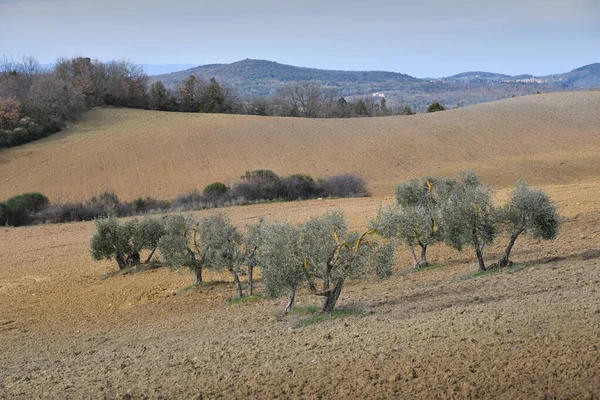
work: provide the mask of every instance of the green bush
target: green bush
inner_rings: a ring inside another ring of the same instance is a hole
[[[216,182],[206,186],[203,191],[204,196],[213,196],[217,197],[226,194],[229,189],[226,185],[220,182]]]
[[[32,214],[41,210],[47,207],[49,203],[48,198],[42,194],[38,193],[26,193],[11,198],[4,202],[1,210],[0,211],[0,225],[20,226],[29,223]]]
[[[434,102],[430,104],[427,110],[428,113],[447,110],[446,109],[440,102]]]

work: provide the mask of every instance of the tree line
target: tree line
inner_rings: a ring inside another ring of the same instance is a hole
[[[67,124],[75,121],[90,108],[106,105],[166,111],[237,114],[323,118],[370,117],[413,113],[410,107],[392,107],[387,104],[385,97],[361,96],[346,99],[339,95],[336,88],[326,86],[314,81],[290,82],[282,85],[273,96],[241,99],[232,88],[222,85],[213,78],[207,80],[202,77],[191,76],[176,87],[167,87],[160,81],[152,83],[141,66],[125,61],[104,62],[84,57],[58,59],[52,68],[44,68],[32,57],[24,57],[20,62],[14,62],[5,57],[0,60],[0,148],[16,146],[44,137],[59,131]]]
[[[171,200],[161,200],[149,197],[139,197],[129,202],[121,201],[114,192],[107,191],[82,202],[68,202],[51,204],[47,197],[39,193],[26,193],[12,197],[0,204],[0,226],[15,226],[83,221],[109,217],[122,217],[162,212],[171,212],[197,210],[270,201],[289,201],[324,198],[365,197],[369,196],[365,180],[358,176],[347,173],[333,175],[323,178],[313,179],[310,175],[298,174],[282,177],[270,170],[248,170],[238,181],[228,186],[220,182],[215,182],[206,186],[203,191],[195,189],[180,195]]]
[[[142,250],[150,253],[145,262],[150,262],[157,250],[160,257],[160,264],[174,268],[187,267],[195,274],[197,284],[203,282],[203,270],[227,271],[232,275],[237,297],[254,294],[254,269],[259,268],[268,296],[288,296],[284,314],[292,310],[298,290],[304,288],[310,293],[323,299],[322,312],[333,311],[347,279],[363,279],[372,273],[384,279],[392,275],[395,251],[400,247],[406,247],[414,260],[413,268],[427,267],[427,248],[440,242],[460,250],[469,245],[474,250],[479,269],[485,272],[484,249],[504,231],[509,238],[502,256],[492,267],[501,268],[511,265],[510,254],[517,239],[524,234],[547,240],[555,239],[561,223],[555,204],[543,191],[530,188],[525,182],[518,182],[513,188],[510,199],[502,206],[494,206],[489,188],[482,184],[475,172],[462,174],[457,180],[433,178],[414,179],[396,186],[396,204],[379,210],[366,229],[359,231],[350,230],[342,212],[334,211],[299,224],[259,221],[250,225],[242,232],[223,214],[214,214],[198,219],[186,214],[169,215],[162,218],[146,217],[140,221],[133,219],[122,224],[113,218],[96,220],[96,232],[90,241],[93,259],[114,259],[122,270],[140,265]],[[243,274],[248,277],[245,288],[240,278]],[[416,255],[415,248],[420,248],[420,258]]]

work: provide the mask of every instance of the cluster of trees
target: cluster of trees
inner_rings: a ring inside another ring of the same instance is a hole
[[[241,100],[233,89],[221,85],[213,78],[208,81],[192,75],[178,87],[170,89],[165,86],[161,80],[151,84],[149,95],[149,107],[156,110],[171,111],[215,113],[227,113],[269,116],[283,116],[317,118],[335,118],[368,117],[396,115],[408,115],[413,113],[410,107],[391,108],[387,105],[385,97],[366,96],[348,100],[339,95],[337,88],[325,86],[315,81],[289,82],[281,86],[273,96],[255,96],[245,101]]]
[[[86,110],[96,106],[109,105],[131,107],[144,107],[147,102],[146,90],[148,81],[142,67],[125,61],[116,61],[105,63],[87,58],[80,57],[68,59],[59,59],[52,69],[43,69],[33,57],[25,57],[19,62],[12,62],[5,57],[0,60],[0,148],[23,144],[59,131],[66,123],[77,120]]]
[[[396,204],[380,210],[371,223],[372,227],[384,236],[402,243],[408,247],[414,262],[414,269],[428,265],[426,254],[428,246],[442,242],[460,251],[467,245],[474,248],[480,271],[487,270],[484,260],[484,247],[492,243],[502,231],[506,232],[511,236],[503,255],[496,265],[503,267],[510,264],[510,253],[516,240],[521,234],[528,233],[533,237],[548,240],[554,239],[558,233],[560,222],[555,204],[543,191],[530,188],[525,182],[518,182],[513,189],[510,200],[500,208],[494,205],[490,188],[482,184],[478,176],[473,172],[466,172],[459,180],[439,179],[433,178],[415,179],[396,186]],[[421,250],[419,259],[414,253],[417,246]]]
[[[98,60],[82,57],[58,59],[52,68],[44,68],[32,57],[25,57],[19,62],[13,62],[5,57],[0,60],[0,148],[23,144],[59,131],[69,122],[75,121],[85,112],[93,107],[107,105],[168,111],[240,114],[268,116],[286,116],[316,118],[336,118],[367,117],[415,114],[409,106],[391,107],[385,97],[372,95],[343,97],[336,87],[328,86],[316,81],[287,82],[279,87],[273,95],[241,99],[235,90],[216,81],[214,77],[209,80],[191,75],[180,84],[167,87],[161,80],[151,83],[142,66],[125,61],[102,62]]]
[[[115,259],[120,270],[141,265],[140,251],[145,250],[150,251],[145,263],[150,262],[155,250],[159,250],[161,264],[172,268],[188,267],[195,275],[197,284],[203,283],[203,273],[206,269],[229,272],[235,284],[236,297],[254,294],[254,268],[260,267],[268,295],[288,294],[287,312],[292,308],[296,292],[301,285],[305,285],[313,294],[324,298],[323,311],[332,311],[339,297],[345,280],[350,277],[362,276],[370,271],[375,271],[380,277],[390,277],[393,264],[393,249],[388,241],[382,241],[372,229],[361,233],[348,231],[343,213],[333,212],[299,225],[277,222],[269,224],[262,220],[247,226],[244,233],[240,232],[227,217],[221,214],[214,214],[198,219],[186,214],[169,215],[161,219],[146,217],[140,221],[136,219],[121,224],[114,218],[97,220],[95,233],[90,244],[92,257],[96,260]],[[247,276],[247,283],[244,290],[240,277]]]
[[[220,182],[216,182],[206,186],[202,192],[196,189],[181,195],[172,200],[159,200],[148,197],[140,197],[128,202],[122,202],[115,193],[107,191],[86,201],[50,204],[46,197],[38,193],[30,193],[14,197],[0,204],[0,225],[16,226],[46,223],[57,223],[92,220],[111,216],[122,217],[160,212],[197,210],[270,201],[290,201],[320,198],[361,197],[369,196],[365,180],[355,175],[346,173],[315,179],[308,175],[296,174],[280,178],[274,171],[261,169],[248,171],[240,178],[240,182],[235,183],[230,187]],[[44,201],[34,201],[34,199],[43,199]]]
[[[521,233],[548,240],[555,238],[559,228],[559,219],[555,205],[543,191],[532,189],[522,182],[517,183],[508,202],[501,207],[495,207],[492,201],[490,189],[483,185],[475,173],[466,173],[457,180],[427,178],[403,183],[396,188],[396,204],[379,211],[368,229],[361,232],[349,230],[343,212],[330,212],[301,224],[258,221],[241,232],[222,214],[209,215],[198,220],[186,214],[169,215],[161,219],[146,218],[120,224],[114,219],[97,220],[97,230],[90,244],[93,259],[115,259],[120,269],[133,267],[140,264],[140,250],[149,250],[148,263],[158,248],[162,264],[171,267],[187,267],[195,274],[197,283],[201,283],[203,270],[209,269],[230,272],[236,287],[236,297],[244,296],[244,288],[240,276],[247,275],[246,294],[252,295],[254,290],[254,269],[260,268],[268,296],[288,295],[285,313],[292,309],[298,289],[303,287],[314,295],[323,298],[322,312],[330,312],[335,308],[346,279],[363,277],[372,272],[384,279],[392,275],[394,252],[399,244],[406,245],[412,254],[415,268],[427,266],[426,252],[429,246],[443,242],[459,250],[466,246],[474,247],[480,270],[486,270],[483,254],[484,247],[492,242],[502,230],[509,234],[509,242],[497,265],[502,268],[510,264],[510,251]],[[415,247],[421,248],[420,259],[415,254]]]

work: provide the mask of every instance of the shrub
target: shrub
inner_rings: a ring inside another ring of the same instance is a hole
[[[308,199],[313,198],[317,196],[317,187],[316,183],[312,177],[308,175],[296,174],[283,178],[281,181],[281,197],[287,200]]]
[[[367,189],[365,180],[362,178],[352,174],[346,173],[327,177],[319,182],[319,194],[323,197],[365,197],[370,195]]]
[[[207,200],[197,189],[193,189],[193,190],[177,197],[172,201],[171,206],[172,209],[181,211],[186,210],[199,209],[208,208]]]
[[[226,185],[220,182],[216,182],[206,186],[203,191],[203,195],[206,196],[211,196],[218,197],[224,195],[229,189]]]
[[[445,107],[439,102],[432,102],[428,107],[427,111],[428,113],[440,111],[444,111],[445,109]]]
[[[238,199],[243,199],[246,201],[273,200],[281,197],[281,183],[280,179],[273,171],[269,170],[260,169],[258,170],[247,171],[241,178],[242,182],[235,184],[231,189],[230,194],[231,198]]]
[[[518,182],[513,189],[510,200],[499,212],[499,220],[501,224],[510,234],[509,242],[502,257],[498,263],[499,267],[504,267],[510,265],[510,253],[517,238],[523,233],[528,234],[535,238],[540,238],[546,240],[551,240],[555,238],[558,232],[560,225],[556,204],[549,198],[547,194],[540,190],[531,189],[525,182]]]
[[[30,215],[43,209],[48,206],[49,202],[47,197],[39,193],[26,193],[21,195],[15,196],[7,200],[3,204],[0,223],[4,225],[17,226],[28,224],[31,220]]]
[[[140,214],[147,213],[155,211],[167,210],[170,206],[170,202],[163,200],[159,200],[149,197],[139,197],[127,203],[127,208],[131,213],[136,214]]]
[[[89,201],[86,202],[85,207],[89,209],[89,211],[95,215],[94,218],[103,218],[125,216],[129,214],[126,205],[121,203],[117,195],[111,191],[106,191],[96,196],[92,197]]]

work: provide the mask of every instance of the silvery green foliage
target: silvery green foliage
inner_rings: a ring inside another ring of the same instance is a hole
[[[228,218],[222,214],[214,214],[201,219],[198,224],[198,230],[201,240],[201,251],[208,267],[217,270],[224,270],[239,269],[244,260],[243,254],[238,250],[242,240],[242,236]]]
[[[288,223],[283,223],[278,222],[264,225],[262,229],[262,241],[258,253],[259,264],[266,287],[267,294],[272,297],[276,297],[294,291],[302,284],[305,279],[303,264],[300,254],[301,236],[299,228]]]
[[[546,193],[542,191],[529,188],[525,182],[518,182],[513,189],[510,200],[499,212],[499,220],[501,224],[510,234],[510,238],[503,255],[499,261],[497,266],[504,267],[510,265],[511,262],[509,258],[514,244],[521,233],[529,233],[532,237],[548,240],[554,239],[558,232],[560,224],[555,203],[550,200]]]
[[[118,264],[120,269],[135,266],[140,263],[140,257],[139,253],[143,250],[154,250],[159,240],[164,233],[164,229],[160,220],[150,217],[144,217],[141,222],[137,219],[133,219],[121,224],[114,218],[101,219],[96,221],[96,232],[92,238],[90,246],[92,256],[95,260],[115,258]]]
[[[370,259],[370,263],[371,269],[375,271],[376,275],[380,278],[384,279],[389,278],[392,274],[394,262],[394,246],[393,242],[388,240],[389,241],[382,241],[379,246],[373,249],[374,253]]]
[[[441,223],[444,228],[442,234],[444,242],[460,251],[466,245],[470,245],[475,248],[480,270],[486,270],[483,258],[483,249],[485,245],[492,243],[497,234],[496,226],[496,216],[497,212],[493,204],[490,189],[481,184],[476,174],[470,172],[462,176],[461,180],[452,191],[450,197],[441,207]]]
[[[120,269],[124,268],[125,255],[129,250],[129,241],[122,226],[116,218],[97,219],[95,222],[96,231],[91,239],[90,246],[91,255],[94,260],[109,259],[116,258]]]
[[[263,228],[262,245],[260,249],[259,256],[268,293],[275,296],[288,292],[293,303],[293,293],[301,284],[305,284],[313,294],[324,297],[323,311],[332,311],[339,296],[345,279],[351,277],[359,277],[374,270],[381,276],[389,276],[393,262],[393,248],[389,245],[376,240],[371,229],[361,234],[348,231],[344,216],[341,212],[331,212],[319,217],[314,217],[305,223],[298,226],[282,223],[268,225]]]
[[[300,256],[302,260],[307,260],[307,269],[309,274],[321,278],[325,278],[325,271],[328,269],[327,264],[331,261],[334,252],[337,247],[337,243],[335,239],[334,232],[341,238],[347,236],[347,228],[345,219],[342,212],[329,212],[324,215],[319,217],[313,217],[300,227],[302,238],[300,248]],[[331,274],[339,275],[339,271],[331,271]]]
[[[554,239],[558,232],[560,224],[556,205],[548,196],[545,192],[531,188],[524,182],[518,182],[513,189],[509,202],[505,205],[501,211],[501,220],[506,225],[506,229],[511,233],[521,231],[529,233],[532,237],[548,240]]]
[[[490,188],[483,186],[473,186],[471,181],[463,182],[454,189],[449,199],[442,207],[442,220],[444,228],[444,242],[460,251],[464,245],[472,245],[474,240],[478,241],[482,244],[488,244],[493,241],[497,233],[495,226],[495,210],[492,201]]]
[[[167,216],[164,221],[164,225],[165,233],[158,242],[158,246],[162,262],[167,266],[174,267],[180,267],[185,266],[196,272],[202,265],[202,253],[200,247],[200,239],[197,227],[198,222],[191,216],[184,214],[177,214]]]
[[[243,263],[251,268],[258,264],[259,250],[262,244],[265,221],[261,218],[258,222],[247,226],[245,235],[243,235],[242,241]]]
[[[400,242],[410,246],[427,245],[436,240],[434,236],[437,232],[436,227],[432,227],[431,212],[422,206],[417,206],[408,208],[404,208],[397,205],[392,205],[379,210],[374,220],[371,221],[372,228],[377,230],[382,236],[399,240]]]

